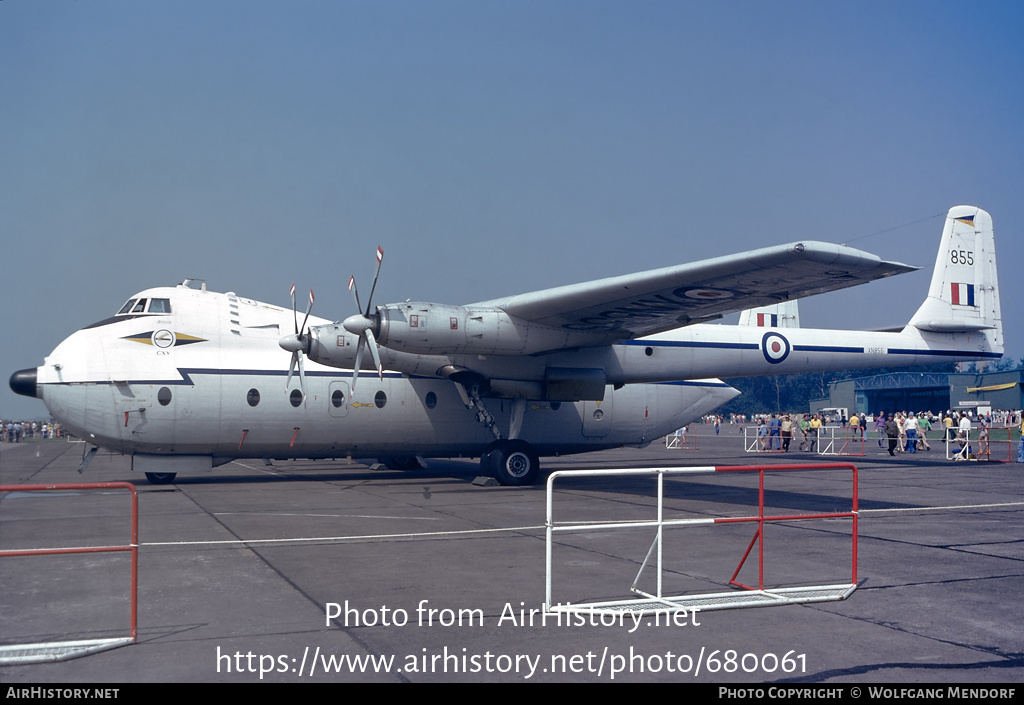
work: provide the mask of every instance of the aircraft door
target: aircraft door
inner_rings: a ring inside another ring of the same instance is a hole
[[[344,417],[348,414],[351,395],[350,387],[345,381],[334,381],[329,384],[328,407],[330,415],[334,417]]]
[[[582,401],[582,407],[583,411],[582,430],[583,435],[587,437],[604,437],[609,433],[612,421],[613,401],[613,388],[608,387],[602,401]]]

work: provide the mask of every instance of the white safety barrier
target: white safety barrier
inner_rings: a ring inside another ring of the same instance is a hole
[[[687,427],[665,437],[666,449],[671,450],[697,450],[697,433],[696,431],[697,423]]]
[[[692,609],[709,610],[843,600],[851,594],[857,587],[857,468],[850,463],[718,467],[581,470],[557,471],[549,475],[547,483],[546,553],[546,589],[544,607],[546,612],[662,612]],[[600,531],[628,528],[654,528],[655,537],[629,590],[640,598],[596,602],[554,603],[552,593],[552,558],[554,533]],[[847,518],[851,520],[852,562],[850,583],[781,588],[767,588],[764,582],[763,536],[766,525],[772,522]],[[758,528],[728,583],[740,589],[729,592],[667,596],[663,594],[663,545],[665,528],[728,523],[755,523]],[[557,523],[554,518],[553,499],[555,482],[562,478],[601,477],[631,477],[655,476],[657,480],[657,513],[655,519],[638,521]],[[666,519],[664,512],[664,481],[666,476],[719,473],[718,472],[758,473],[758,512],[757,516],[684,519]],[[850,470],[852,478],[851,511],[781,515],[766,515],[764,511],[764,477],[766,472],[840,469]],[[754,587],[737,582],[737,577],[756,543],[758,547],[758,585]],[[656,588],[654,593],[646,592],[637,586],[653,555],[656,568]]]
[[[978,435],[979,431],[974,429],[964,430],[953,428],[946,433],[946,459],[957,461],[977,461],[981,450]]]
[[[759,427],[755,425],[744,427],[744,448],[745,452],[783,452],[781,448],[782,440],[781,435],[772,436],[766,432],[766,435],[759,435]]]
[[[832,426],[818,428],[817,449],[818,455],[861,456],[865,455],[865,439],[859,435],[859,430],[855,437],[849,428]]]

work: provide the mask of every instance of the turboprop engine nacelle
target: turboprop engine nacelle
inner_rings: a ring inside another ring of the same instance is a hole
[[[437,354],[522,355],[562,348],[570,344],[570,331],[528,322],[510,316],[501,309],[489,307],[456,306],[429,303],[408,302],[377,307],[373,317],[377,343],[395,350],[419,354]]]

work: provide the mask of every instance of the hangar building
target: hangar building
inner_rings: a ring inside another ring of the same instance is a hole
[[[1013,410],[1024,408],[1024,370],[988,373],[927,373],[901,372],[831,382],[829,397],[811,401],[810,409],[812,413],[824,408],[845,408],[852,412],[872,414],[882,411],[938,411],[978,408]]]

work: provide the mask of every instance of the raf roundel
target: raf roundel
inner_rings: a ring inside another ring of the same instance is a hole
[[[765,360],[771,364],[777,364],[783,362],[788,356],[791,350],[791,346],[788,340],[782,335],[776,332],[768,332],[762,338],[762,350]]]
[[[702,300],[719,300],[732,298],[735,294],[731,291],[718,289],[688,289],[683,292],[683,295],[688,298]]]

